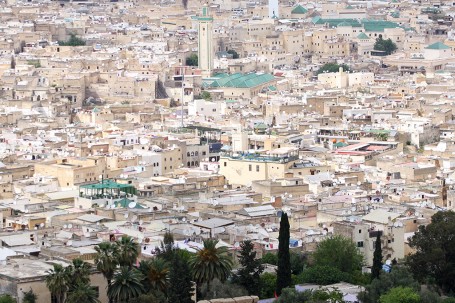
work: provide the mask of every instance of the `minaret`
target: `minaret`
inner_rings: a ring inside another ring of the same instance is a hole
[[[202,9],[202,16],[197,17],[198,23],[198,66],[202,71],[203,77],[210,77],[212,72],[213,66],[214,57],[213,36],[213,18],[209,14],[209,9],[205,4]]]

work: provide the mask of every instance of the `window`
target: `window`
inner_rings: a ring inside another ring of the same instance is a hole
[[[252,166],[253,165],[249,164],[249,171],[252,171]]]
[[[224,167],[227,167],[227,162],[224,162]]]
[[[363,247],[363,241],[359,241],[358,243],[357,241],[357,247],[359,248]]]
[[[359,234],[362,232],[360,228],[358,232],[359,232]]]
[[[259,172],[259,165],[256,165],[256,172]]]
[[[202,155],[205,156],[206,154],[205,150],[204,152],[203,150]]]

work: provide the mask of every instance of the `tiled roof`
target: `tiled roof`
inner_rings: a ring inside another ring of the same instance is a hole
[[[309,11],[300,5],[297,5],[291,12],[291,14],[305,14]]]
[[[361,32],[357,37],[358,39],[367,40],[365,39],[370,39],[370,37],[369,37],[363,32]]]
[[[245,88],[249,88],[257,86],[271,81],[275,79],[273,75],[269,74],[263,74],[251,73],[247,74],[235,73],[235,74],[224,76],[226,75],[221,75],[221,77],[213,81],[210,86],[213,87],[226,87]]]
[[[426,47],[426,49],[439,50],[450,49],[450,47],[441,42],[437,42],[435,43],[430,45]]]

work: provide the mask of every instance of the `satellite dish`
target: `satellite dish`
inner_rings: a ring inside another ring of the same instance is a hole
[[[73,245],[72,244],[72,240],[68,240],[66,245],[69,246]]]
[[[129,215],[129,213],[125,213],[124,216],[125,219],[127,219]]]
[[[64,224],[63,227],[65,229],[69,228],[68,227],[67,224]]]
[[[45,227],[45,223],[40,223],[40,228],[44,228]]]
[[[143,220],[140,220],[139,223],[139,225],[142,225],[144,223]]]
[[[115,209],[115,204],[113,204],[109,207],[112,209]]]
[[[183,217],[182,220],[184,222],[188,221],[187,220],[186,217]]]
[[[136,202],[130,202],[128,205],[129,208],[135,208],[137,204]]]
[[[72,224],[68,224],[68,228],[72,228],[74,226]]]
[[[278,211],[277,211],[276,215],[278,216],[276,217],[281,217],[283,212],[280,210]]]
[[[137,216],[135,214],[132,218],[132,220],[133,222],[137,220]]]

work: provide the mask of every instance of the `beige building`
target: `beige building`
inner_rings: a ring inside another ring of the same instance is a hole
[[[46,161],[35,164],[35,175],[40,176],[57,177],[60,186],[65,187],[71,187],[75,185],[83,184],[97,181],[102,174],[106,178],[110,178],[115,176],[110,175],[106,167],[106,161],[104,157],[90,157],[88,158],[67,158],[56,160]]]
[[[280,148],[271,151],[266,154],[248,154],[248,153],[225,155],[221,156],[220,163],[220,174],[224,175],[229,184],[234,185],[244,185],[251,186],[253,181],[262,180],[269,180],[282,179],[293,165],[299,160],[297,150],[290,148]]]
[[[61,261],[54,260],[50,261],[22,258],[12,258],[6,265],[2,265],[0,269],[0,293],[5,294],[9,294],[18,299],[18,302],[22,302],[24,293],[32,289],[35,294],[37,294],[37,303],[46,303],[53,302],[49,291],[45,282],[45,278],[48,273],[46,272],[53,268],[53,263],[60,264],[65,267],[69,265],[68,263]],[[108,301],[106,289],[107,289],[107,281],[100,272],[92,272],[90,276],[90,283],[97,291],[99,300],[103,303],[107,303]]]

